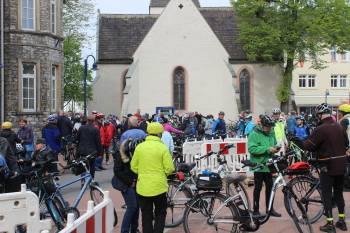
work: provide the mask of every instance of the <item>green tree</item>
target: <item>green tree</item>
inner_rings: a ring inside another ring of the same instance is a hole
[[[84,65],[82,63],[82,50],[86,44],[90,42],[92,38],[88,32],[93,24],[91,20],[94,13],[94,0],[66,0],[63,9],[63,29],[65,38],[64,43],[64,95],[65,107],[70,103],[73,109],[76,104],[80,104],[83,100],[84,96],[83,85],[84,85],[83,80]],[[92,100],[92,88],[91,83],[93,78],[89,70],[87,81],[88,80],[87,90],[89,100]]]
[[[295,67],[297,61],[310,61],[314,69],[321,69],[325,67],[325,62],[319,58],[333,47],[337,48],[338,52],[343,52],[350,49],[350,7],[348,1],[344,0],[231,0],[239,19],[240,35],[240,39],[244,44],[245,51],[249,60],[265,62],[273,64],[279,64],[284,68],[281,82],[277,91],[277,97],[280,102],[283,109],[287,110],[288,103],[291,91],[292,73]]]

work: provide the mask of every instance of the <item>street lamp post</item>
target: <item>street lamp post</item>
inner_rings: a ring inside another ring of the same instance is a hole
[[[325,96],[325,102],[327,105],[328,101],[327,103],[328,97],[330,94],[328,89],[326,89]]]
[[[84,61],[84,75],[83,79],[84,83],[84,116],[87,116],[87,83],[88,67],[88,61],[89,57],[92,57],[94,61],[92,68],[92,70],[97,70],[97,66],[95,57],[92,55],[88,55]]]

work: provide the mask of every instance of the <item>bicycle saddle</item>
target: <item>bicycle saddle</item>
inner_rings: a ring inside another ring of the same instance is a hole
[[[228,175],[224,178],[226,182],[226,183],[230,184],[231,183],[239,183],[244,181],[247,177],[244,175],[232,174],[234,175]]]
[[[177,169],[179,172],[188,173],[196,166],[196,163],[181,163],[180,165],[179,163]]]

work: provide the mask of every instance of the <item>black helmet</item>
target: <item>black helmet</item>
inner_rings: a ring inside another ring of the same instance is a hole
[[[266,115],[260,115],[261,125],[264,126],[271,127],[275,125],[275,122],[270,116]]]
[[[130,138],[126,140],[121,144],[119,151],[121,156],[121,158],[124,164],[125,163],[130,162],[131,159],[136,148],[138,144],[142,143],[145,140],[140,139],[136,139]]]
[[[317,106],[316,106],[315,110],[316,114],[329,114],[331,113],[331,109],[328,104],[324,103],[321,104]]]

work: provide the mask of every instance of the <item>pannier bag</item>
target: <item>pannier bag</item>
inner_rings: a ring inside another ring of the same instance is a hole
[[[220,191],[222,188],[222,180],[219,174],[215,173],[211,173],[209,174],[199,174],[197,180],[196,185],[198,190],[209,190]]]

